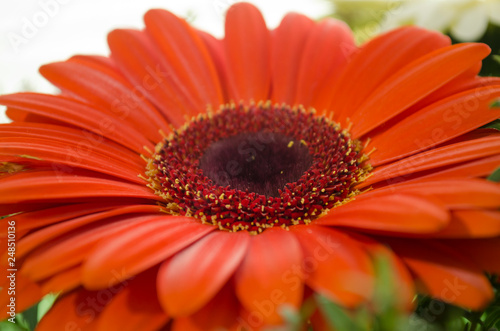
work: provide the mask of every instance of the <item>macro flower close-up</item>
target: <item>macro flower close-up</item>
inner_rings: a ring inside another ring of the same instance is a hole
[[[500,185],[488,178],[500,165],[500,132],[487,125],[500,117],[500,77],[478,77],[482,60],[490,54],[490,47],[481,43],[451,44],[449,36],[412,25],[392,30],[357,46],[347,24],[329,17],[317,22],[299,13],[287,14],[276,29],[268,29],[260,10],[248,3],[236,3],[227,10],[224,37],[220,39],[200,30],[165,9],[152,9],[145,14],[143,30],[118,29],[108,33],[109,56],[79,55],[40,67],[40,73],[61,91],[57,95],[29,92],[1,95],[0,100],[12,122],[0,125],[0,215],[5,215],[1,234],[2,270],[15,278],[15,311],[22,312],[52,293],[58,297],[35,329],[42,331],[67,330],[287,330],[286,312],[297,312],[310,303],[311,311],[300,330],[333,330],[325,311],[318,308],[323,298],[350,312],[360,307],[376,311],[378,261],[383,260],[389,271],[399,311],[413,311],[417,293],[473,312],[486,308],[496,294],[488,276],[500,274],[500,262],[495,256],[500,248]],[[11,317],[9,287],[13,278],[0,279],[2,320]]]

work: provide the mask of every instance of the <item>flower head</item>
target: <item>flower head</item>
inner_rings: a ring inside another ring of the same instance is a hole
[[[500,109],[491,105],[500,95],[500,79],[476,76],[490,48],[482,44],[451,45],[447,36],[410,26],[384,34],[357,48],[345,23],[328,19],[317,23],[299,14],[288,14],[274,31],[268,30],[258,9],[242,2],[228,9],[225,38],[220,41],[164,10],[150,10],[145,16],[146,30],[115,30],[109,34],[110,57],[80,56],[41,67],[40,72],[63,92],[59,95],[20,93],[0,97],[14,123],[0,126],[2,176],[0,180],[0,211],[16,224],[19,310],[27,308],[49,292],[62,293],[37,328],[41,330],[76,328],[87,330],[173,330],[258,329],[283,323],[279,309],[285,305],[296,308],[317,292],[348,308],[372,301],[375,258],[382,255],[389,261],[402,306],[409,307],[417,290],[451,303],[473,309],[485,306],[494,293],[483,271],[500,273],[500,266],[487,257],[500,246],[500,186],[485,179],[500,163],[500,137],[496,131],[479,128],[499,117]],[[315,315],[311,322],[321,326],[321,315]]]

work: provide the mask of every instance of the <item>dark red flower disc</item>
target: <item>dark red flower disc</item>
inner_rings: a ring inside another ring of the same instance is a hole
[[[173,133],[158,146],[148,165],[147,175],[151,186],[157,194],[165,198],[164,211],[171,214],[192,216],[205,223],[217,225],[221,229],[232,231],[245,230],[255,234],[275,225],[285,228],[291,225],[307,224],[327,210],[346,202],[359,192],[353,188],[355,184],[363,180],[370,168],[359,142],[351,139],[349,133],[334,122],[322,116],[317,116],[314,112],[266,103],[255,105],[223,106],[217,113],[198,117],[182,129]]]

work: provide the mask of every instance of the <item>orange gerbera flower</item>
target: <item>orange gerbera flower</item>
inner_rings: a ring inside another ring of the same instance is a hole
[[[0,97],[14,123],[1,125],[0,138],[2,168],[0,214],[20,213],[6,219],[16,231],[16,310],[24,310],[51,291],[61,293],[55,305],[38,325],[38,330],[175,330],[254,329],[281,324],[280,306],[298,307],[313,293],[320,293],[349,309],[372,299],[373,259],[382,253],[391,263],[402,303],[410,307],[416,289],[445,301],[472,309],[484,308],[494,293],[483,271],[500,273],[499,261],[490,255],[500,248],[500,186],[484,179],[500,164],[500,136],[497,131],[477,128],[500,117],[500,109],[491,105],[500,95],[500,79],[476,77],[489,48],[481,43],[452,45],[446,36],[410,26],[389,32],[357,48],[345,23],[327,19],[317,23],[299,14],[288,14],[277,29],[269,31],[258,9],[240,2],[229,9],[223,41],[197,30],[165,10],[150,10],[145,16],[146,30],[117,30],[109,33],[110,57],[80,56],[41,67],[41,73],[63,91],[59,96],[23,92]],[[4,284],[0,299],[4,308],[9,299]],[[5,225],[1,230],[4,237],[13,235]]]

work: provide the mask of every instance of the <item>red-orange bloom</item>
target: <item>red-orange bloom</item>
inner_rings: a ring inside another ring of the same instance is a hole
[[[63,92],[58,96],[24,92],[0,97],[13,123],[0,126],[1,168],[0,215],[19,213],[5,220],[16,224],[17,311],[25,310],[49,292],[61,292],[57,302],[39,324],[38,330],[172,330],[257,329],[283,323],[279,310],[284,304],[297,308],[313,293],[321,293],[342,306],[355,307],[372,299],[373,261],[380,254],[390,260],[401,303],[409,308],[416,290],[451,303],[473,309],[483,308],[494,294],[484,272],[500,273],[499,260],[490,255],[500,248],[500,186],[485,179],[500,163],[500,134],[479,127],[500,117],[500,108],[491,105],[500,95],[500,78],[478,78],[481,61],[490,52],[486,44],[451,44],[446,36],[414,27],[404,27],[376,38],[357,48],[345,23],[327,19],[317,23],[299,14],[288,14],[277,29],[269,31],[258,9],[240,2],[228,10],[224,40],[197,30],[165,10],[150,10],[145,16],[145,30],[115,30],[109,34],[110,57],[78,56],[41,67],[40,72]],[[0,300],[5,310],[8,298],[4,276]],[[2,263],[7,262],[7,245],[2,244]],[[6,225],[0,231],[5,239],[9,231]]]

